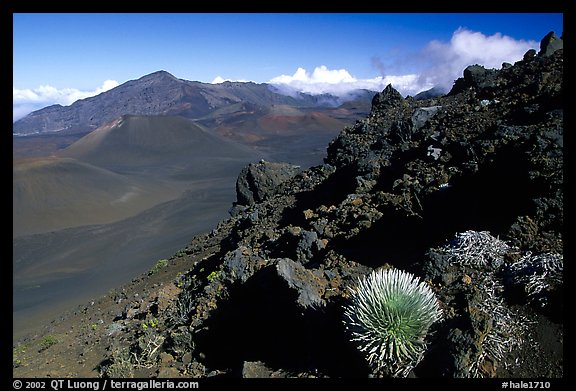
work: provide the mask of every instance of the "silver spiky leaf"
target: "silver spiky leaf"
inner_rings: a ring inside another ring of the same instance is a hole
[[[359,281],[357,288],[353,292],[350,303],[345,309],[345,323],[354,341],[358,342],[360,350],[366,353],[367,361],[376,369],[384,368],[392,376],[406,376],[421,360],[426,347],[425,339],[430,326],[442,317],[435,295],[426,283],[422,282],[411,274],[397,269],[379,269]]]
[[[509,267],[509,273],[512,278],[512,283],[523,287],[529,302],[536,304],[543,308],[547,306],[550,293],[554,290],[563,286],[563,256],[559,254],[547,253],[533,256],[529,251],[524,257]]]
[[[474,301],[473,305],[476,309],[488,315],[492,321],[486,333],[478,336],[482,347],[475,352],[471,352],[468,361],[468,372],[471,377],[484,377],[488,375],[483,369],[486,360],[506,365],[504,361],[505,354],[519,348],[522,344],[527,331],[529,320],[520,313],[510,308],[506,303],[503,297],[504,287],[500,278],[495,273],[504,265],[506,253],[518,253],[518,249],[513,247],[486,231],[469,231],[457,233],[454,239],[447,245],[440,249],[443,253],[449,255],[449,260],[455,264],[482,271],[474,274],[474,283],[479,299]]]
[[[508,252],[515,249],[511,247],[505,242],[494,237],[488,231],[474,231],[470,230],[461,233],[457,233],[454,239],[448,245],[443,248],[443,252],[449,255],[451,260],[461,265],[473,267],[489,267],[496,269],[502,265],[503,261],[503,256]]]

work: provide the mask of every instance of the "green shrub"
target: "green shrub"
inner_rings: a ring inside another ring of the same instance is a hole
[[[148,275],[152,275],[155,274],[163,268],[167,266],[169,261],[166,259],[161,259],[156,262],[156,263],[148,273]]]
[[[159,323],[158,319],[154,318],[151,319],[143,323],[142,324],[142,330],[145,331],[149,328],[155,328],[159,327]]]
[[[57,338],[55,336],[49,335],[42,338],[42,340],[40,342],[40,347],[39,351],[41,351],[45,350],[59,342]]]
[[[13,347],[13,367],[16,368],[22,365],[23,363],[23,359],[21,355],[22,355],[26,352],[28,348],[28,344],[22,344],[16,347]]]
[[[220,271],[212,271],[207,277],[208,281],[211,283],[213,282],[220,277],[221,273]]]

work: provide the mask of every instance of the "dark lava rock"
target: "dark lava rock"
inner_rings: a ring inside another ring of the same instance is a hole
[[[249,361],[243,363],[242,376],[244,378],[281,378],[288,377],[281,371],[274,371],[267,367],[261,362],[247,362]]]
[[[251,163],[241,171],[236,183],[237,201],[238,205],[248,205],[265,200],[275,194],[277,186],[296,175],[300,171],[300,167],[284,163],[277,163],[262,161],[255,164]]]
[[[535,57],[536,55],[536,50],[534,49],[529,49],[524,55],[523,57],[523,61],[529,61]]]
[[[494,82],[496,70],[490,69],[486,69],[482,66],[478,65],[472,65],[467,67],[464,71],[464,80],[473,86],[476,86],[481,88],[492,87],[494,86]]]
[[[412,117],[412,121],[414,129],[417,130],[423,127],[428,120],[438,113],[442,106],[431,106],[429,107],[424,107],[416,109]]]
[[[482,89],[491,89],[496,87],[496,82],[497,70],[493,69],[487,69],[479,65],[469,65],[464,71],[463,76],[465,77],[457,79],[452,90],[448,93],[451,95],[465,91],[467,88]]]
[[[321,272],[316,272],[307,270],[301,265],[289,259],[282,259],[277,262],[276,268],[278,275],[286,281],[291,289],[295,289],[298,294],[297,303],[305,308],[324,305],[325,304],[322,298],[327,282]]]
[[[540,56],[549,56],[553,54],[557,50],[563,49],[563,40],[557,36],[554,32],[550,32],[541,40],[540,45],[540,52],[537,54]]]
[[[388,84],[382,92],[375,95],[372,101],[372,107],[377,108],[384,109],[384,108],[396,105],[403,101],[403,98],[399,92],[393,88],[391,84]]]

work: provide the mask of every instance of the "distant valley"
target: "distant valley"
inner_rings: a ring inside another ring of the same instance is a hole
[[[110,126],[124,115],[143,116],[176,116],[189,119],[210,132],[249,146],[262,153],[272,160],[277,157],[290,158],[295,164],[312,165],[321,163],[326,144],[344,127],[367,115],[375,92],[366,90],[353,91],[343,98],[328,94],[316,95],[294,92],[287,95],[272,85],[236,82],[213,84],[182,80],[164,71],[158,71],[126,83],[93,97],[79,100],[69,106],[53,105],[31,113],[13,124],[13,149],[15,158],[47,156],[67,147],[87,134],[103,126]]]
[[[346,102],[334,96],[282,95],[272,87],[264,84],[226,82],[216,85],[180,80],[166,72],[160,71],[126,83],[100,95],[75,102],[70,106],[52,106],[36,111],[16,122],[13,127],[13,208],[14,326],[22,334],[26,328],[73,304],[101,294],[151,267],[158,259],[169,256],[187,244],[191,237],[209,229],[226,215],[235,197],[236,176],[246,164],[262,159],[289,162],[305,167],[322,163],[327,143],[346,127],[369,112],[373,92],[359,91]]]

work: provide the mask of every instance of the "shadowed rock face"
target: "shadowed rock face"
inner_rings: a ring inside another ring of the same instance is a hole
[[[390,375],[369,367],[352,342],[343,325],[343,308],[359,278],[382,266],[406,270],[427,281],[440,301],[444,319],[433,326],[426,355],[410,376],[424,377],[562,377],[562,345],[549,340],[562,337],[560,289],[548,298],[551,307],[545,311],[528,303],[525,293],[508,283],[505,271],[526,253],[563,255],[563,108],[562,94],[563,50],[557,50],[549,56],[533,56],[501,70],[485,72],[478,68],[468,69],[448,95],[427,100],[404,99],[390,86],[375,96],[369,117],[344,130],[329,144],[324,164],[281,178],[259,202],[239,193],[238,202],[246,206],[234,210],[233,217],[220,223],[210,234],[194,238],[186,250],[191,264],[187,272],[171,283],[181,283],[185,316],[176,304],[160,313],[154,308],[155,295],[129,306],[143,318],[158,317],[166,327],[157,331],[166,341],[160,349],[179,363],[178,376],[235,376],[358,377]],[[458,232],[489,232],[491,237],[507,242],[493,263],[474,263],[449,255]],[[122,316],[107,321],[128,327],[118,335],[133,354],[141,354],[137,322]],[[99,367],[105,376],[109,363],[120,362],[120,355],[111,348]],[[165,365],[157,358],[144,375],[159,373]],[[493,342],[515,337],[512,351]],[[114,340],[100,342],[112,346]]]

